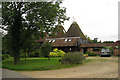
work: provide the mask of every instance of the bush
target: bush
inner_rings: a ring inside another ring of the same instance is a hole
[[[88,56],[97,56],[99,54],[96,53],[87,51],[86,54],[88,54]]]
[[[113,50],[112,46],[107,46],[109,47],[105,47],[105,48],[110,50],[110,56],[113,56]]]
[[[2,54],[2,60],[5,60],[10,58],[11,56],[8,54]]]
[[[40,57],[40,52],[36,51],[35,52],[31,52],[29,55],[29,57]]]
[[[83,54],[84,57],[88,57],[88,54]]]
[[[80,52],[75,52],[71,53],[68,53],[64,56],[61,58],[61,63],[64,64],[78,64],[82,62],[85,58]]]
[[[43,57],[48,57],[50,51],[52,51],[52,45],[48,42],[44,44],[43,45],[41,48],[41,52]]]
[[[52,52],[50,52],[49,55],[51,57],[60,57],[65,55],[67,53],[63,52],[65,51],[59,50],[56,48],[52,50],[54,51]]]

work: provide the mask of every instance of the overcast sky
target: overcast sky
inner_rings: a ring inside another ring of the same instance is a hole
[[[118,39],[118,3],[120,0],[64,0],[61,6],[66,7],[67,9],[67,16],[71,17],[69,21],[65,21],[65,24],[63,25],[66,31],[67,31],[71,24],[72,24],[73,20],[73,15],[75,19],[75,20],[78,24],[81,29],[85,35],[87,35],[92,39],[96,38],[97,36],[98,40],[107,41],[117,41]]]

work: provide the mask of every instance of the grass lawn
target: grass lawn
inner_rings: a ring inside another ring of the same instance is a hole
[[[3,60],[2,63],[2,68],[11,69],[9,70],[23,71],[35,71],[50,70],[56,69],[67,68],[73,67],[81,64],[73,65],[62,65],[60,61],[59,63],[59,59],[61,58],[51,58],[49,61],[48,58],[42,58],[38,57],[40,58],[27,58],[26,62],[24,59],[25,58],[22,58],[20,64],[16,65],[14,65],[13,60]]]

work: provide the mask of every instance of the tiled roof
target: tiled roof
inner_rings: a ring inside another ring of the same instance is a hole
[[[84,39],[86,39],[82,31],[79,26],[76,22],[73,22],[65,35],[65,37],[80,37]]]
[[[47,37],[41,38],[40,36],[39,40],[35,40],[35,42],[44,42],[46,38]]]
[[[44,43],[49,42],[50,41],[53,47],[66,47],[69,46],[67,47],[73,46],[77,46],[77,43],[79,38],[74,38],[76,37],[72,38],[52,38],[46,39]]]
[[[115,47],[116,45],[120,46],[120,40],[119,40],[114,43]]]
[[[80,47],[101,47],[110,46],[114,46],[114,43],[84,43],[86,44],[81,44]]]
[[[52,35],[54,35],[54,38],[60,38],[64,37],[64,36],[66,32],[63,26],[61,25],[57,25],[55,30],[53,31]]]
[[[46,35],[42,38],[41,36],[38,40],[35,40],[35,42],[44,42],[46,38],[50,37],[45,33],[42,34]]]

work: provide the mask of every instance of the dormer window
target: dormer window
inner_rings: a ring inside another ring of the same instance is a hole
[[[49,40],[50,43],[52,40]]]
[[[54,43],[55,41],[56,40],[51,41]]]
[[[65,39],[65,41],[66,43],[68,39]]]
[[[73,41],[71,40],[73,39],[69,39],[69,42]]]

